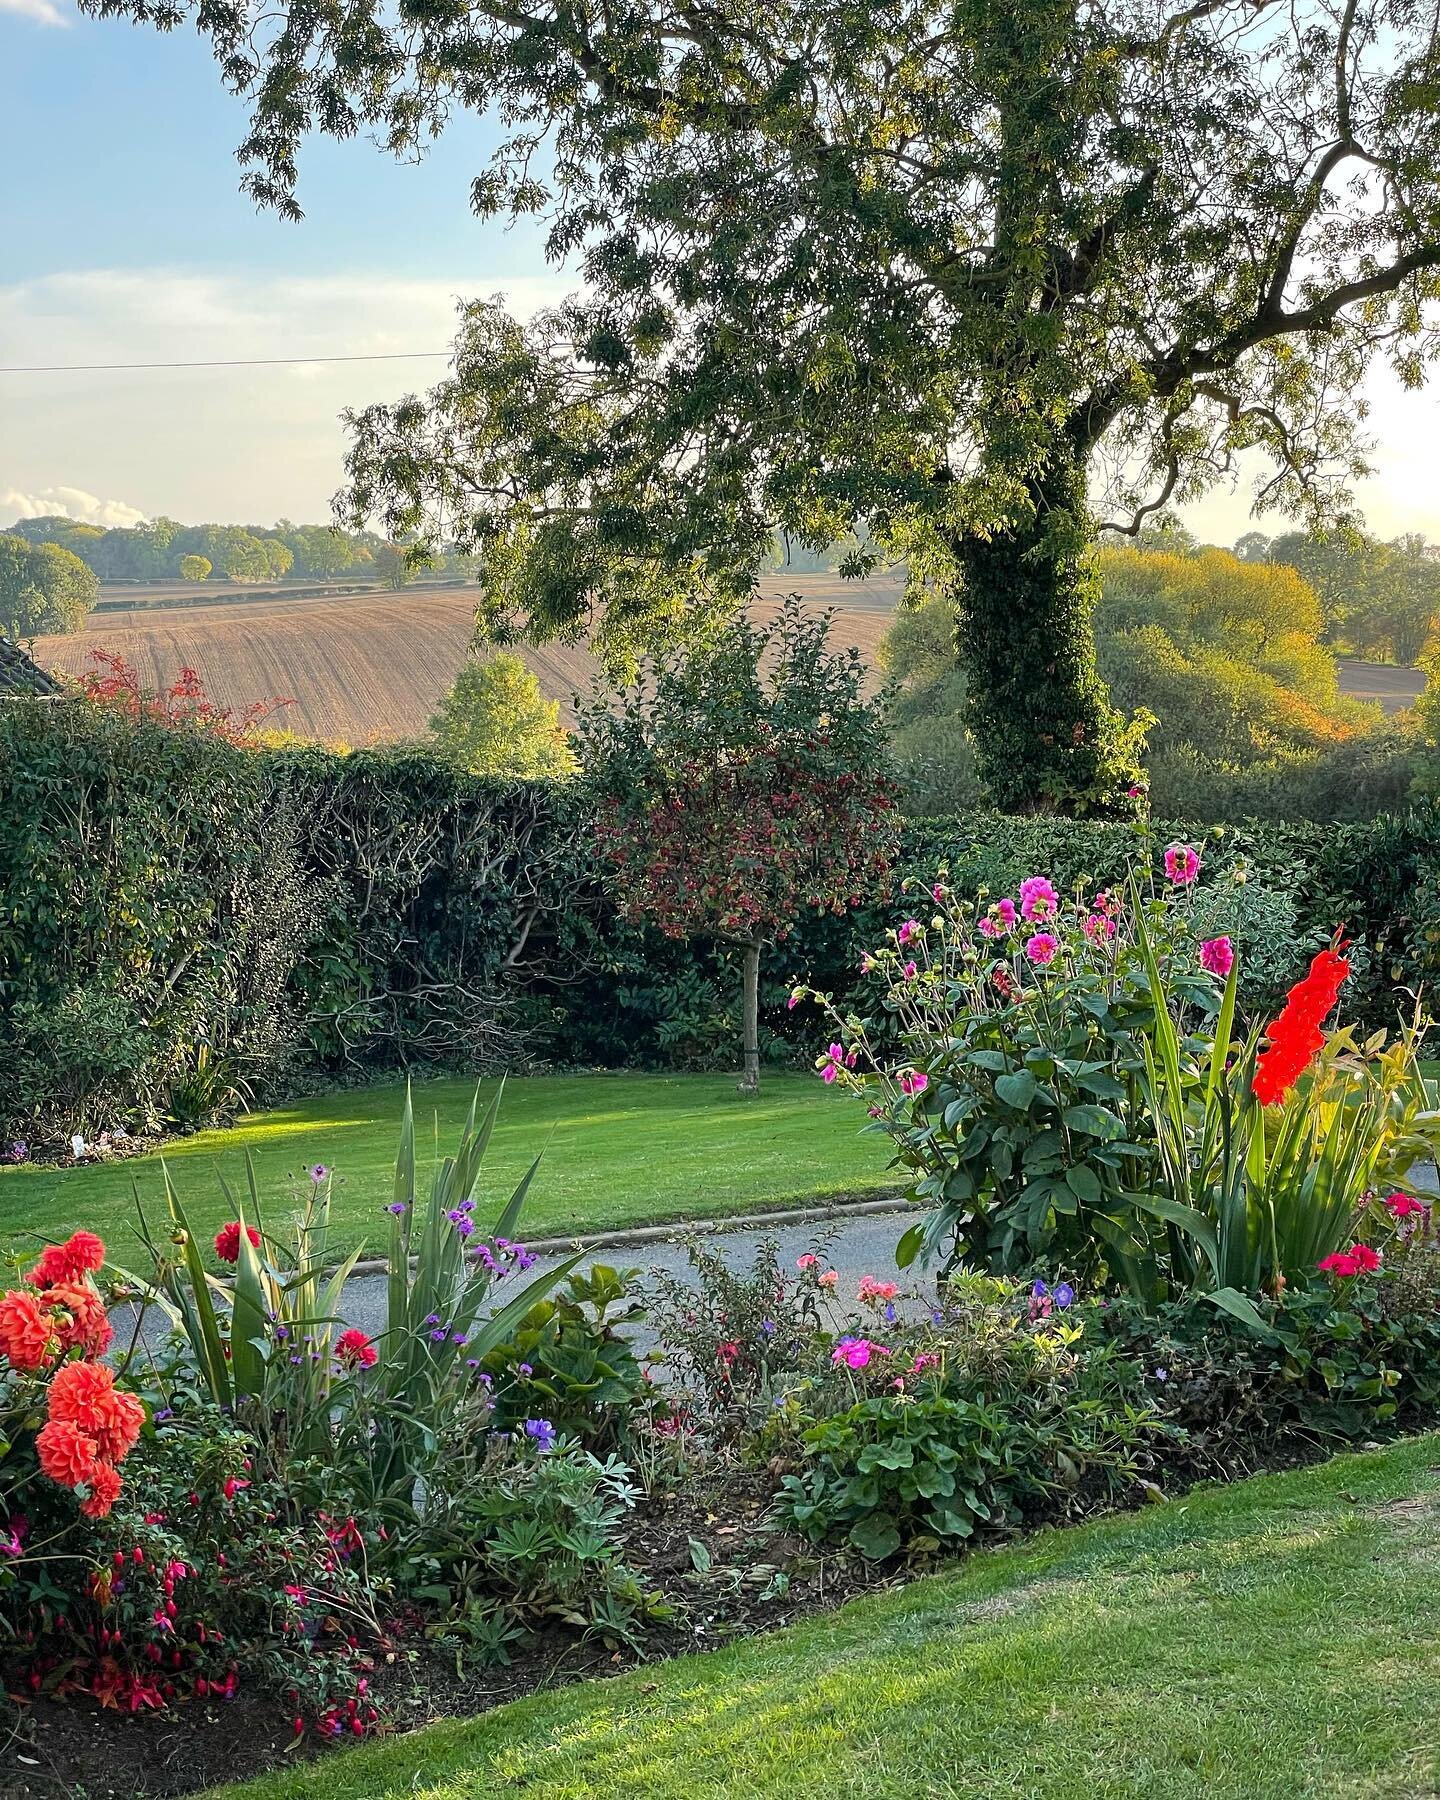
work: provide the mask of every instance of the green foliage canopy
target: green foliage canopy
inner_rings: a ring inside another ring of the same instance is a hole
[[[297,156],[308,133],[369,133],[406,156],[466,109],[499,121],[502,141],[472,187],[478,214],[545,215],[548,252],[583,275],[585,294],[523,326],[488,302],[463,309],[453,375],[430,393],[356,414],[344,509],[405,541],[452,533],[479,557],[487,628],[567,633],[598,617],[601,647],[621,662],[682,624],[696,598],[739,602],[769,553],[775,528],[816,547],[862,527],[869,554],[891,556],[957,593],[972,725],[987,779],[1002,805],[1113,808],[1133,772],[1137,744],[1108,707],[1092,658],[1083,549],[1095,520],[1131,531],[1165,502],[1193,498],[1251,447],[1270,454],[1263,501],[1317,512],[1340,504],[1359,457],[1351,392],[1378,350],[1412,383],[1429,348],[1424,303],[1440,292],[1440,126],[1433,21],[1413,0],[1124,0],[1105,8],[1036,0],[999,10],[979,0],[635,1],[479,0],[462,8],[262,6],[249,0],[82,0],[85,10],[171,28],[192,16],[254,114],[242,151],[254,197],[297,217]]]
[[[52,542],[33,544],[21,536],[0,533],[0,632],[14,639],[46,633],[72,633],[80,630],[99,597],[99,585],[93,573],[70,551]]]

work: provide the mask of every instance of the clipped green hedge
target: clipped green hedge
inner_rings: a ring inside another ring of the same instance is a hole
[[[737,978],[723,950],[673,942],[621,919],[593,853],[583,784],[499,784],[473,778],[424,753],[366,749],[341,758],[316,748],[259,753],[86,705],[15,700],[0,705],[0,1137],[36,1140],[181,1116],[179,1098],[203,1061],[262,1096],[297,1080],[427,1063],[476,1068],[542,1061],[566,1065],[727,1067],[734,1057]],[[1371,1024],[1394,1019],[1397,987],[1431,982],[1440,963],[1440,814],[1432,806],[1364,824],[1185,828],[987,815],[911,822],[890,889],[848,917],[814,916],[768,956],[762,989],[767,1054],[776,1062],[814,1054],[814,1013],[787,1010],[789,989],[801,980],[844,996],[857,988],[860,952],[914,903],[899,892],[906,874],[930,881],[944,864],[955,888],[1012,892],[1025,874],[1047,873],[1060,885],[1113,883],[1178,837],[1201,844],[1206,868],[1198,899],[1241,942],[1254,1007],[1268,1004],[1338,927],[1358,944],[1351,1002]]]

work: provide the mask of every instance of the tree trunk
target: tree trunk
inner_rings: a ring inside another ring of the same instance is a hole
[[[761,946],[757,943],[746,943],[743,947],[742,1031],[742,1070],[737,1092],[747,1096],[757,1094],[759,1084],[758,1007],[758,989]]]
[[[984,539],[967,535],[955,546],[963,577],[957,647],[969,677],[968,723],[976,744],[978,766],[999,809],[1023,813],[1056,812],[1135,816],[1136,800],[1126,791],[1138,785],[1142,733],[1113,710],[1096,667],[1091,616],[1099,582],[1089,558],[1090,525],[1083,458],[1061,454],[1035,478],[1010,528]]]

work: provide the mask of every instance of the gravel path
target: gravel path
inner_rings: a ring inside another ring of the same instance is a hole
[[[843,1212],[809,1222],[728,1230],[677,1225],[673,1238],[627,1245],[597,1246],[585,1250],[580,1268],[599,1261],[621,1269],[639,1268],[642,1296],[650,1269],[659,1268],[683,1277],[691,1272],[683,1241],[688,1230],[723,1257],[731,1268],[744,1269],[752,1263],[758,1245],[769,1236],[777,1242],[782,1263],[790,1265],[828,1231],[826,1262],[841,1275],[837,1294],[849,1300],[861,1275],[895,1278],[895,1245],[915,1216],[913,1210],[898,1208],[893,1211],[847,1215]],[[384,1330],[386,1277],[382,1272],[354,1276],[344,1290],[343,1322],[375,1335]],[[112,1311],[119,1346],[128,1343],[134,1328],[134,1310],[123,1306]],[[563,1251],[541,1254],[531,1275],[538,1274],[564,1260]],[[143,1337],[162,1337],[166,1326],[158,1313],[145,1322]],[[642,1321],[635,1335],[648,1346],[648,1334]]]

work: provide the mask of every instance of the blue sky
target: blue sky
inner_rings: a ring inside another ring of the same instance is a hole
[[[444,364],[420,361],[320,367],[305,356],[444,349],[459,299],[500,293],[522,315],[559,298],[574,282],[544,263],[538,227],[476,222],[468,208],[468,183],[486,161],[494,133],[484,120],[459,119],[419,165],[398,165],[366,141],[312,143],[301,160],[301,224],[258,213],[240,191],[234,151],[247,123],[244,107],[222,89],[210,51],[188,27],[167,36],[123,22],[81,19],[70,0],[0,0],[0,137],[5,249],[0,262],[0,365],[279,356],[297,360],[273,369],[0,376],[0,527],[31,512],[58,510],[112,524],[163,511],[186,520],[323,519],[342,472],[341,408],[395,397],[437,378]],[[1412,529],[1440,539],[1440,496],[1431,473],[1440,420],[1440,387],[1410,396],[1381,371],[1368,386],[1378,474],[1359,491],[1372,527],[1386,536]],[[1251,526],[1245,490],[1215,494],[1186,515],[1200,535],[1226,543]]]

